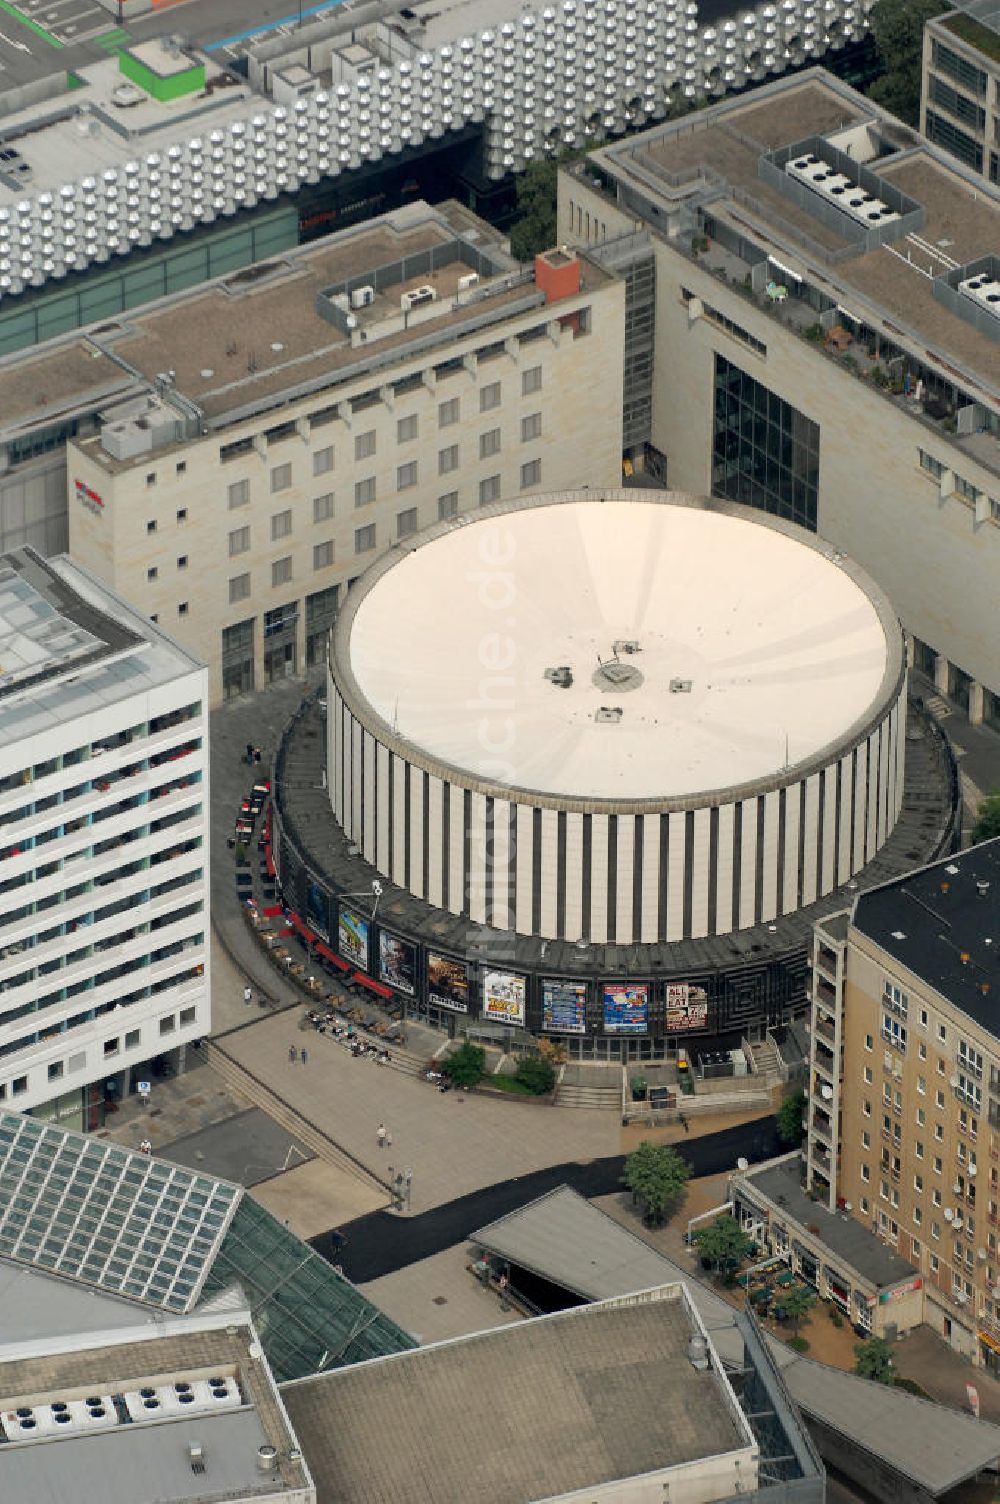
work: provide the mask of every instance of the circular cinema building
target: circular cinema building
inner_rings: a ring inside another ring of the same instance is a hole
[[[908,735],[903,632],[888,600],[853,562],[792,524],[731,504],[673,493],[629,491],[563,493],[484,509],[420,533],[386,554],[352,588],[331,637],[325,731],[327,809],[311,815],[289,769],[301,723],[288,734],[277,771],[276,854],[283,891],[308,925],[377,985],[399,992],[436,1023],[465,1016],[567,1038],[612,1041],[573,1053],[620,1059],[625,1036],[639,1057],[663,1054],[665,1041],[690,1033],[729,1038],[782,1022],[804,1004],[810,922],[852,888],[928,858],[948,821],[943,769],[939,829],[901,834],[906,755],[918,741],[921,766],[947,757],[926,725]]]

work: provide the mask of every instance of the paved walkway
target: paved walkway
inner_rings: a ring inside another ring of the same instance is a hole
[[[210,716],[210,749],[211,771],[210,817],[212,850],[211,892],[213,926],[228,961],[217,960],[218,947],[213,953],[213,969],[218,965],[218,984],[213,977],[213,1034],[244,1020],[232,1017],[233,996],[242,1007],[242,978],[248,978],[257,990],[279,1002],[299,1000],[302,994],[278,974],[247,929],[236,893],[234,853],[228,848],[240,802],[259,776],[270,777],[271,765],[286,724],[311,686],[294,679],[221,706]],[[263,760],[259,769],[247,766],[245,755],[247,742],[262,748]],[[257,862],[256,848],[250,858]]]
[[[493,1182],[569,1160],[605,1157],[620,1152],[621,1119],[605,1110],[559,1110],[545,1104],[488,1098],[456,1091],[441,1094],[428,1082],[376,1064],[370,1058],[356,1059],[332,1037],[299,1031],[297,1010],[268,1016],[226,1038],[224,1048],[369,1169],[384,1177],[389,1166],[412,1169],[412,1210],[421,1212]],[[289,1061],[289,1050],[306,1044],[309,1062]],[[383,1122],[392,1141],[380,1149],[376,1131]]]
[[[929,680],[918,674],[913,674],[914,688],[920,694],[950,739],[959,765],[963,799],[963,843],[969,843],[978,805],[983,797],[1000,789],[1000,734],[988,727],[971,725],[964,711],[952,705],[937,692]]]

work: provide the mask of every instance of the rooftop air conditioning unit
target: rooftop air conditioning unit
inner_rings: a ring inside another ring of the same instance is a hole
[[[479,273],[472,272],[459,277],[457,284],[457,290],[460,292],[468,290],[476,286],[480,280]]]
[[[374,303],[375,295],[375,289],[370,284],[354,289],[350,295],[350,304],[353,309],[358,309],[367,307]]]
[[[401,309],[406,312],[437,300],[437,292],[431,285],[423,285],[402,294],[400,301]]]

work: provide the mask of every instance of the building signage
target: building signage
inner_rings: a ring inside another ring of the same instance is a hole
[[[607,982],[603,984],[603,1026],[606,1033],[646,1033],[648,1028],[649,1002],[649,988],[647,983]]]
[[[416,995],[416,946],[400,937],[386,930],[381,930],[379,936],[379,979],[391,987],[410,996]]]
[[[922,1289],[922,1277],[915,1277],[890,1289],[884,1290],[879,1293],[878,1300],[879,1304],[887,1304],[893,1302]]]
[[[456,1012],[467,1013],[469,1009],[469,968],[463,961],[428,951],[427,958],[427,996],[429,1002]]]
[[[325,888],[315,878],[309,877],[307,881],[306,896],[306,905],[307,919],[310,926],[325,939],[329,939],[328,898]]]
[[[704,1028],[708,1018],[708,998],[704,988],[687,984],[668,984],[666,988],[666,1030],[671,1033],[679,1033]]]
[[[542,980],[542,1026],[545,1031],[558,1033],[584,1033],[586,1029],[587,984],[583,982],[550,978]]]
[[[526,980],[523,976],[497,971],[486,971],[483,980],[483,1016],[500,1023],[523,1027],[525,1023],[526,995]]]
[[[338,948],[341,955],[357,968],[368,971],[369,922],[358,914],[342,906],[339,911],[338,930]]]
[[[77,501],[81,502],[84,506],[96,516],[103,516],[104,502],[102,497],[79,479],[75,479],[74,483]]]

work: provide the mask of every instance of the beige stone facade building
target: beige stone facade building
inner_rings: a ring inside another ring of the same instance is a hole
[[[996,278],[1000,240],[1000,194],[831,75],[817,69],[755,90],[599,151],[560,172],[558,234],[613,262],[629,284],[624,429],[626,455],[635,468],[653,469],[671,488],[725,497],[798,521],[859,562],[888,594],[909,634],[912,665],[972,718],[1000,725],[1000,637],[995,628],[996,583],[1000,567],[1000,321],[979,278]]]
[[[436,209],[419,204],[153,307],[99,335],[99,354],[127,366],[147,390],[103,411],[95,433],[67,446],[71,553],[162,624],[209,665],[211,705],[323,662],[327,634],[346,588],[377,556],[423,527],[499,500],[560,488],[614,483],[620,476],[625,284],[584,255],[554,253],[525,268],[512,261],[490,227],[453,203]]]
[[[1000,1043],[996,1012],[1000,981],[1000,841],[991,841],[859,896],[853,910],[817,925],[813,958],[813,998],[805,1190],[817,1197],[816,1221],[856,1219],[912,1266],[923,1294],[922,1318],[964,1354],[997,1370],[1000,1362]]]
[[[995,185],[1000,183],[1000,31],[996,6],[973,0],[967,7],[936,17],[925,25],[923,44],[921,102],[921,129],[928,138]]]

